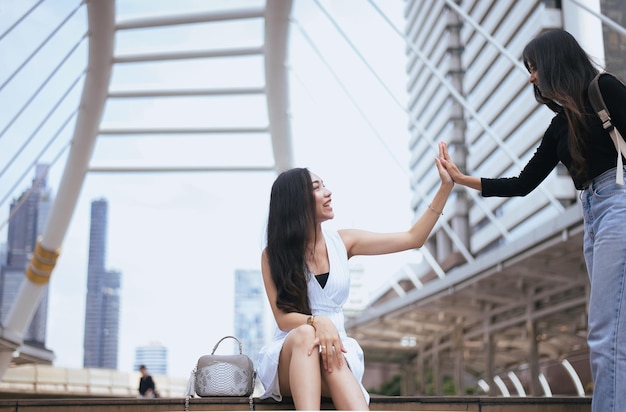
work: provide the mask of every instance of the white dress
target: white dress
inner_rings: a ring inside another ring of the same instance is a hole
[[[357,380],[360,384],[367,403],[369,403],[369,395],[361,383],[364,371],[364,361],[363,352],[357,341],[347,336],[344,325],[344,317],[342,309],[348,298],[350,286],[350,273],[345,245],[337,232],[322,230],[326,243],[330,267],[329,275],[327,283],[323,289],[313,275],[308,282],[308,295],[313,315],[328,317],[333,321],[340,335],[343,344],[347,351],[344,355],[351,370]],[[258,375],[266,391],[259,397],[263,399],[271,397],[277,401],[282,401],[278,380],[278,360],[285,339],[289,332],[283,332],[277,327],[272,341],[261,349],[256,362]]]

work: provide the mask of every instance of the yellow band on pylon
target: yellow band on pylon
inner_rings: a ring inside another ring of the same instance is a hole
[[[37,256],[40,261],[44,263],[50,263],[55,264],[60,254],[60,249],[54,250],[48,250],[44,248],[41,244],[41,237],[39,237],[36,244],[34,252],[34,256]]]
[[[54,251],[45,249],[41,244],[41,238],[39,238],[29,265],[27,267],[25,273],[26,277],[32,282],[38,284],[44,284],[49,282],[52,271],[56,264],[58,258],[60,254],[60,250],[54,250]]]
[[[41,262],[35,255],[31,260],[30,265],[34,267],[39,272],[51,272],[55,266],[55,263],[47,263]]]
[[[26,268],[25,274],[28,279],[32,282],[36,284],[44,284],[49,282],[50,278],[51,272],[43,272],[45,273],[40,272],[31,265]]]

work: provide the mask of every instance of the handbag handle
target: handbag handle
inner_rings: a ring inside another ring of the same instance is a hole
[[[226,336],[219,340],[213,348],[211,355],[213,355],[221,342],[224,340],[229,338],[234,340],[237,341],[239,349],[239,354],[242,354],[242,345],[240,341],[236,337],[232,336],[228,335],[230,336]]]

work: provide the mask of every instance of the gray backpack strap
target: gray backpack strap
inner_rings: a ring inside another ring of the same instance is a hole
[[[626,145],[619,131],[614,126],[611,121],[610,114],[602,96],[599,86],[599,78],[603,73],[601,72],[591,81],[588,87],[588,96],[591,104],[601,121],[604,128],[610,135],[617,152],[617,160],[616,183],[620,185],[624,185],[623,168],[623,161],[622,156],[626,157]]]

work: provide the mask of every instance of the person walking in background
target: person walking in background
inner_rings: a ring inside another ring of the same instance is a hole
[[[262,274],[267,295],[277,326],[273,340],[260,351],[257,361],[258,374],[266,391],[259,398],[273,398],[280,402],[283,396],[292,396],[296,410],[320,410],[322,396],[331,397],[336,410],[368,410],[369,396],[361,382],[364,371],[363,351],[356,341],[346,335],[342,308],[348,299],[350,275],[348,261],[352,256],[385,254],[422,247],[437,221],[454,184],[439,160],[435,159],[441,181],[439,188],[427,210],[408,231],[395,233],[376,233],[353,229],[327,230],[321,223],[334,218],[330,191],[319,177],[305,168],[296,168],[281,173],[272,185],[267,226],[267,245],[262,254]],[[376,202],[376,190],[372,186],[371,199]]]
[[[141,374],[138,390],[139,392],[139,396],[143,398],[154,398],[158,397],[155,385],[151,375],[149,374],[145,365],[140,365],[139,370]]]
[[[616,182],[616,148],[609,134],[603,127],[588,98],[588,86],[599,71],[572,35],[564,30],[556,29],[541,33],[527,45],[523,52],[523,61],[530,74],[530,82],[533,86],[536,100],[556,113],[545,133],[538,148],[518,177],[489,179],[469,176],[461,172],[452,161],[445,142],[439,144],[441,162],[456,183],[481,191],[482,196],[524,196],[536,188],[560,162],[566,166],[582,201],[584,224],[584,254],[591,285],[588,317],[590,358],[594,385],[592,408],[594,412],[626,412],[626,396],[622,394],[626,381],[626,189]],[[599,79],[599,87],[615,127],[626,137],[626,87],[611,74],[602,74]]]

